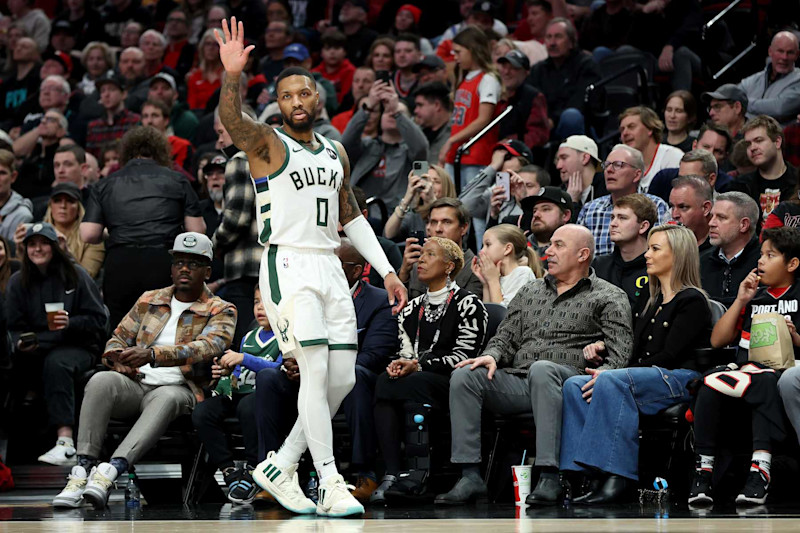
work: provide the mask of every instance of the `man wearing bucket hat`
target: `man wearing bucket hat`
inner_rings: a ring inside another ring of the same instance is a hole
[[[81,411],[77,448],[78,462],[69,475],[67,485],[53,501],[55,507],[78,507],[87,502],[100,509],[105,508],[111,486],[118,477],[136,463],[158,440],[174,417],[189,413],[196,403],[203,401],[203,387],[209,384],[209,366],[213,358],[221,356],[231,343],[237,317],[236,307],[209,292],[204,282],[210,277],[213,252],[211,240],[201,233],[187,232],[178,235],[170,252],[172,256],[171,275],[174,285],[144,293],[116,328],[105,347],[102,362],[113,371],[95,373],[86,386]],[[112,416],[137,416],[138,420],[107,462],[100,462],[100,454],[108,423]]]

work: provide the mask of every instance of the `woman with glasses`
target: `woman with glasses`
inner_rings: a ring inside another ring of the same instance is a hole
[[[584,347],[588,375],[571,377],[564,385],[560,466],[562,471],[586,474],[592,481],[589,492],[575,499],[576,504],[601,504],[621,500],[638,480],[638,431],[640,414],[651,415],[675,404],[688,401],[689,395],[686,384],[700,376],[698,365],[694,358],[694,350],[708,345],[711,326],[711,313],[706,294],[700,287],[699,256],[695,235],[688,228],[677,225],[660,225],[650,231],[645,257],[649,279],[649,299],[641,302],[634,315],[634,346],[626,368],[611,370],[595,369],[603,360],[604,345],[602,340]]]
[[[410,301],[398,317],[400,329],[400,351],[397,357],[378,378],[375,391],[375,425],[379,443],[386,465],[386,474],[370,499],[373,504],[386,501],[386,492],[390,490],[406,495],[418,495],[424,491],[427,472],[403,472],[401,451],[409,401],[425,417],[430,417],[430,410],[447,410],[450,374],[459,362],[478,356],[484,344],[488,318],[487,311],[477,296],[461,288],[452,280],[464,265],[464,256],[460,247],[453,241],[438,236],[426,239],[417,265],[419,278],[427,287],[426,293]],[[416,419],[418,423],[431,421]]]
[[[15,383],[29,399],[43,392],[47,412],[49,428],[57,433],[57,443],[52,449],[39,457],[40,461],[54,465],[69,466],[76,464],[73,430],[76,423],[75,386],[77,379],[95,364],[95,353],[99,352],[104,341],[107,317],[99,291],[90,276],[60,248],[55,228],[47,223],[36,223],[29,227],[24,238],[21,270],[10,277],[6,292],[6,313],[14,350],[15,368],[19,370]]]
[[[107,227],[105,272],[103,287],[105,301],[110,311],[112,326],[116,326],[143,292],[170,285],[169,268],[171,261],[168,249],[176,235],[185,230],[204,233],[205,227],[197,195],[183,175],[171,170],[170,146],[165,137],[152,127],[138,126],[128,131],[121,141],[120,169],[94,186],[86,203],[86,213],[80,227],[80,236],[84,243],[98,244],[103,241],[104,231]]]

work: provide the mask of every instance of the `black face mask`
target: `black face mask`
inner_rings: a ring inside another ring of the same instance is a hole
[[[235,155],[240,151],[234,144],[232,144],[220,150],[225,154],[225,155],[228,159],[232,158]]]

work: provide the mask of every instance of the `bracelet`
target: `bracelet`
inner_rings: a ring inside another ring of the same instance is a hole
[[[402,219],[405,217],[406,211],[399,205],[397,206],[396,206],[394,210],[394,214],[399,218]]]

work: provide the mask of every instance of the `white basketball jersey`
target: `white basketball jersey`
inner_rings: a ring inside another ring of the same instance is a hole
[[[338,224],[339,218],[339,192],[344,176],[344,172],[339,153],[330,140],[315,133],[316,138],[320,145],[316,151],[312,151],[290,137],[277,127],[276,133],[285,146],[286,156],[281,168],[270,176],[254,178],[256,194],[256,212],[260,244],[265,245],[281,245],[305,248],[332,250],[339,246]]]

